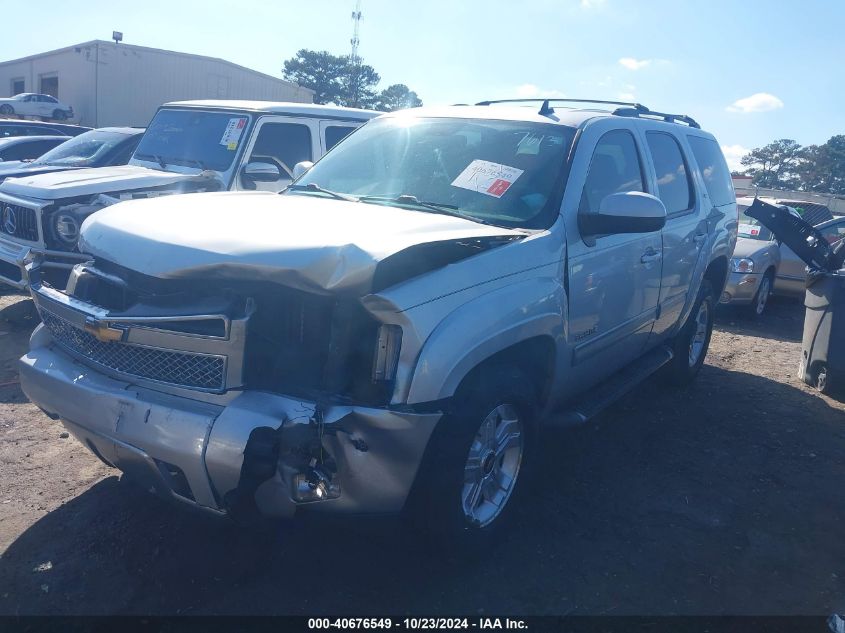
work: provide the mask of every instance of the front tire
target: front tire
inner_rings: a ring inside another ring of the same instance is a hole
[[[693,307],[687,320],[672,342],[674,357],[667,367],[666,375],[673,384],[681,386],[688,384],[696,377],[704,363],[712,333],[715,303],[712,286],[706,278],[701,284]]]
[[[416,482],[406,509],[406,516],[416,528],[442,545],[473,549],[484,546],[507,522],[525,489],[537,448],[536,405],[535,391],[527,377],[518,367],[492,366],[478,371],[456,392],[453,410],[441,419],[430,441]]]
[[[14,111],[12,107],[8,104],[2,104],[4,105],[0,105],[0,113],[6,116],[8,116],[14,114]]]
[[[53,119],[59,121],[65,121],[67,118],[65,111],[59,109],[55,109],[53,113]]]
[[[764,275],[762,279],[755,295],[751,303],[748,307],[748,314],[750,318],[757,319],[761,318],[764,312],[771,294],[773,286],[773,274],[768,270]]]

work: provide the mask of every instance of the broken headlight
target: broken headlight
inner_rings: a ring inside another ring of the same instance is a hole
[[[72,248],[76,247],[79,238],[80,224],[77,218],[73,215],[69,213],[63,213],[61,212],[54,215],[54,232],[57,238],[66,246]]]
[[[753,273],[754,267],[754,263],[752,259],[746,258],[731,258],[731,271],[738,273]]]

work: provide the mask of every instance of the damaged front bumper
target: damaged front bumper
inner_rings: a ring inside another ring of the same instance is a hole
[[[290,517],[302,508],[343,513],[394,513],[401,510],[412,485],[431,433],[442,414],[342,405],[324,405],[271,393],[248,391],[228,394],[217,404],[152,391],[109,377],[75,360],[55,345],[43,324],[32,335],[30,352],[20,359],[21,386],[29,399],[49,414],[61,419],[70,432],[105,462],[158,494],[220,515],[254,511],[271,516]]]

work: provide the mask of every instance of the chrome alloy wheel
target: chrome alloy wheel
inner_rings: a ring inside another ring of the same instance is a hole
[[[707,338],[709,319],[709,304],[703,300],[695,317],[693,335],[690,341],[689,350],[689,366],[692,367],[696,365],[702,355]]]
[[[481,425],[472,442],[464,469],[464,482],[462,490],[462,504],[464,515],[474,524],[483,527],[493,522],[503,511],[515,487],[524,452],[524,432],[516,408],[508,404],[501,404],[488,414]]]

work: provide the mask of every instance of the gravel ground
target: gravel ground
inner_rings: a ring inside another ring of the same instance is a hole
[[[507,538],[487,556],[470,560],[434,556],[387,521],[287,525],[264,531],[248,531],[172,507],[124,483],[24,398],[17,382],[15,360],[24,352],[33,321],[22,318],[27,306],[15,295],[0,296],[0,318],[14,316],[14,323],[0,324],[0,614],[430,614],[481,613],[544,614],[823,614],[845,611],[845,542],[840,536],[845,517],[845,405],[815,393],[796,379],[803,313],[800,304],[774,300],[764,321],[753,323],[731,312],[720,313],[707,362],[697,382],[686,390],[669,390],[654,378],[585,427],[551,433],[544,445],[544,476]]]

